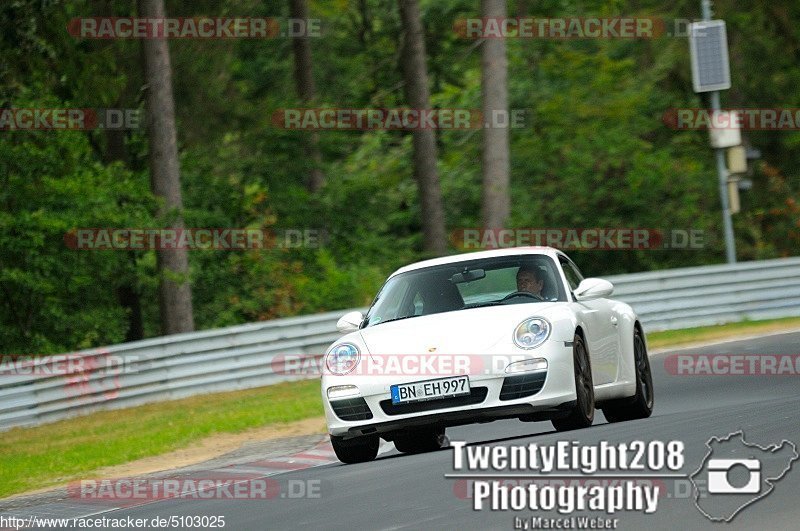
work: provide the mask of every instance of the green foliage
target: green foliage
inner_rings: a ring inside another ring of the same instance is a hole
[[[399,58],[402,34],[395,0],[310,2],[311,16],[322,20],[322,38],[311,40],[317,95],[312,105],[300,104],[294,90],[292,42],[284,38],[263,40],[171,41],[186,226],[254,228],[269,231],[319,229],[328,234],[321,248],[192,252],[190,259],[196,324],[204,328],[368,304],[385,276],[398,266],[423,258],[418,193],[412,173],[410,133],[399,131],[320,131],[319,139],[327,185],[313,196],[303,187],[310,165],[303,151],[309,133],[282,129],[271,122],[274,111],[292,107],[387,108],[405,106]],[[524,127],[511,131],[512,227],[631,227],[705,230],[707,247],[700,251],[575,252],[573,257],[587,273],[598,275],[719,262],[724,258],[713,155],[704,131],[673,132],[661,120],[666,109],[708,105],[692,92],[686,38],[665,36],[648,40],[507,40],[510,108],[526,110]],[[63,351],[117,342],[130,336],[139,302],[145,337],[159,334],[155,252],[72,251],[63,244],[64,233],[78,227],[154,226],[155,203],[148,190],[147,141],[141,130],[125,135],[123,161],[110,163],[108,135],[94,132],[0,133],[0,351],[33,353]],[[73,17],[91,15],[133,16],[129,2],[15,0],[0,7],[0,104],[16,107],[143,107],[140,44],[135,41],[81,41],[66,34],[66,23]],[[745,2],[718,5],[718,15],[728,21],[734,88],[723,96],[723,107],[799,107],[800,7],[794,2]],[[747,132],[747,141],[764,153],[753,172],[754,190],[743,195],[743,213],[735,217],[740,260],[792,255],[800,248],[799,132]],[[457,19],[478,16],[477,2],[422,0],[433,107],[480,109],[480,43],[460,38],[452,28]],[[449,231],[480,226],[481,130],[438,130],[439,170]],[[698,18],[697,1],[554,0],[509,3],[510,16],[523,8],[533,17],[620,16]],[[214,15],[288,16],[287,1],[229,0],[225,2],[170,0],[166,11],[175,16]]]
[[[0,135],[0,250],[0,336],[4,353],[47,353],[120,342],[126,338],[126,314],[117,297],[117,289],[125,283],[138,283],[139,271],[136,259],[115,251],[74,251],[65,244],[67,234],[76,228],[149,226],[152,222],[150,213],[154,206],[142,175],[136,175],[119,164],[104,165],[94,160],[86,136],[80,132],[48,132],[4,133]],[[20,106],[56,106],[52,100],[28,100],[19,98]]]

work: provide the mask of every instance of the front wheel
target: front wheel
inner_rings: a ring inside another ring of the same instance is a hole
[[[582,337],[576,334],[573,341],[573,361],[576,392],[576,405],[566,417],[550,420],[557,431],[566,431],[584,428],[591,426],[593,422],[595,409],[593,380],[588,352]]]
[[[637,328],[634,334],[634,359],[636,374],[636,394],[632,398],[625,401],[618,401],[602,407],[604,415],[609,423],[646,418],[651,415],[654,404],[654,393],[651,369],[645,344],[641,334]]]
[[[349,464],[360,463],[375,460],[379,449],[379,436],[369,436],[346,440],[340,437],[331,435],[330,437],[332,446],[337,457],[342,463]]]

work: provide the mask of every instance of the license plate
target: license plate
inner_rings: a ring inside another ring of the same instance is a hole
[[[399,384],[390,386],[391,395],[393,404],[397,404],[438,399],[471,394],[468,376],[460,376],[458,377],[446,378],[417,382],[406,384]]]

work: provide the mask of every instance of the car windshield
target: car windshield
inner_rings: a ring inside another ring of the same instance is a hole
[[[366,317],[363,326],[366,327],[397,320],[446,312],[498,305],[541,303],[547,301],[567,301],[566,294],[554,261],[546,255],[519,255],[507,257],[497,257],[422,268],[397,275],[389,279],[381,289]]]

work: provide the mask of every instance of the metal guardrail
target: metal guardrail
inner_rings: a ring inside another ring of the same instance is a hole
[[[0,430],[49,422],[95,411],[121,408],[206,393],[254,388],[308,376],[308,371],[291,369],[301,363],[318,363],[327,346],[340,336],[334,325],[344,311],[282,319],[206,331],[162,337],[34,360],[21,366],[0,366]],[[727,265],[697,267],[606,277],[616,286],[613,297],[631,304],[638,313],[648,331],[708,325],[752,319],[800,316],[800,258],[783,259]]]
[[[616,286],[612,297],[630,304],[638,314],[646,330],[653,331],[712,325],[738,321],[800,316],[800,257],[678,269],[604,277]]]
[[[193,333],[179,334],[38,359],[20,366],[0,366],[0,430],[16,426],[33,425],[100,410],[123,408],[151,402],[181,398],[203,393],[244,389],[268,385],[302,377],[304,370],[294,374],[285,368],[294,360],[305,359],[312,364],[339,335],[334,325],[342,312],[332,312],[317,315],[274,320]]]

